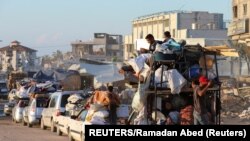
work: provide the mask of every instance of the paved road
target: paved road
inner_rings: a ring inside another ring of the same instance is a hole
[[[0,115],[0,141],[68,141],[68,140],[67,136],[57,136],[56,133],[51,133],[50,130],[41,130],[39,127],[39,126],[31,128],[25,127],[20,124],[18,124],[12,123],[11,118],[9,117],[1,117]]]

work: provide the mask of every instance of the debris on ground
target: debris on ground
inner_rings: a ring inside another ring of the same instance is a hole
[[[245,87],[237,89],[237,92],[233,89],[235,88],[224,88],[224,90],[222,90],[221,98],[222,108],[221,114],[222,118],[229,118],[231,119],[240,118],[241,121],[249,120],[250,118],[250,88],[248,87]],[[226,92],[231,92],[229,93],[224,93]],[[234,93],[236,92],[236,94]]]

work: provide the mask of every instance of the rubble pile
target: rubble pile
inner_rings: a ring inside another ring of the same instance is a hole
[[[242,119],[250,119],[250,94],[249,89],[240,89],[239,92],[237,92],[239,95],[232,93],[223,93],[223,91],[221,97],[222,109],[222,117],[238,118],[238,117]]]

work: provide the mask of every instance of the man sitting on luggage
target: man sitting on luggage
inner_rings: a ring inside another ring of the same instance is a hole
[[[161,46],[160,42],[155,40],[154,36],[152,34],[148,34],[145,38],[150,45],[149,48],[149,52],[152,53],[154,52],[157,47],[157,46]]]
[[[166,43],[170,41],[175,41],[171,36],[170,32],[169,31],[165,31],[167,32],[164,32],[164,39],[163,43]]]

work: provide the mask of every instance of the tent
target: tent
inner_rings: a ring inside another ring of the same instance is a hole
[[[47,71],[43,71],[41,70],[39,71],[33,75],[33,79],[37,80],[39,82],[49,81],[53,81],[54,80],[53,76],[53,72],[51,71],[52,72]]]
[[[75,75],[79,75],[79,72],[78,71],[70,70],[66,71],[68,70],[56,69],[58,70],[50,71],[45,71],[41,70],[34,74],[33,79],[34,79],[41,82],[50,81],[61,81],[65,80],[68,76]]]
[[[90,74],[94,76],[96,83],[107,83],[119,81],[124,80],[124,76],[120,74],[119,73],[119,69],[116,64],[94,64],[83,63],[79,64],[75,64],[70,67],[69,70],[77,70],[82,74]]]

